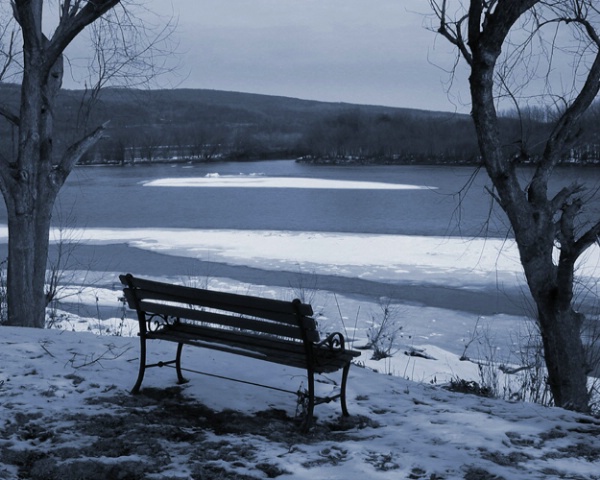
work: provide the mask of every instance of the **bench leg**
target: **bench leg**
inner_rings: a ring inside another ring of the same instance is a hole
[[[313,416],[315,401],[314,373],[310,368],[307,373],[308,379],[308,403],[307,408],[305,413],[305,417],[302,424],[302,432],[307,433],[312,426],[313,422]]]
[[[346,395],[346,388],[349,371],[352,362],[348,362],[348,364],[344,367],[342,375],[341,389],[340,396],[340,400],[342,411],[343,416],[350,416],[347,408]]]
[[[178,381],[178,384],[182,384],[187,383],[188,380],[183,377],[181,369],[181,357],[183,345],[183,343],[178,343],[176,358],[176,369]]]
[[[145,337],[140,336],[140,360],[138,376],[135,384],[131,391],[132,394],[138,394],[143,380],[146,366],[146,344]]]

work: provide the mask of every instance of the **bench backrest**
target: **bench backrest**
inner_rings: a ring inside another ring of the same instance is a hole
[[[190,320],[212,328],[235,329],[289,339],[317,342],[319,338],[311,305],[303,303],[298,300],[286,301],[201,289],[142,279],[127,274],[119,277],[125,287],[124,291],[129,307],[148,317],[153,315],[174,317],[181,321]]]

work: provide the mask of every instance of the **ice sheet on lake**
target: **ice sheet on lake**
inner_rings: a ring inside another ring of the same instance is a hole
[[[137,248],[165,254],[233,265],[254,267],[267,270],[297,271],[398,283],[422,283],[476,289],[492,285],[523,286],[525,282],[516,246],[513,240],[486,238],[442,237],[322,232],[166,229],[112,229],[90,228],[73,231],[71,236],[84,244],[115,244],[124,243]],[[577,267],[578,277],[590,288],[596,288],[600,258],[600,249],[596,244],[583,254]],[[7,226],[0,226],[0,242],[7,243]],[[51,241],[60,241],[61,232],[51,232]]]
[[[165,178],[144,182],[143,185],[149,187],[217,187],[222,188],[226,187],[245,188],[292,188],[315,189],[394,190],[436,189],[437,187],[364,181],[350,181],[329,179],[286,177],[273,177],[246,175],[237,175],[233,176],[213,174],[209,174],[204,177],[182,178]]]
[[[383,281],[410,283],[426,283],[452,286],[478,288],[499,283],[510,285],[522,283],[522,272],[515,245],[509,241],[490,239],[473,239],[418,236],[321,232],[218,230],[173,229],[112,229],[90,228],[72,233],[78,241],[91,244],[110,244],[125,243],[133,247],[169,255],[194,258],[199,260],[271,270],[297,271]],[[6,226],[0,232],[0,242],[6,242]],[[51,235],[51,240],[58,241],[61,232]]]

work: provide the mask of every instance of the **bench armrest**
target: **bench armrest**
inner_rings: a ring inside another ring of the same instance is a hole
[[[316,347],[325,347],[332,351],[345,351],[345,339],[342,333],[338,332],[334,332],[320,342],[315,344]]]
[[[179,318],[170,315],[160,314],[145,314],[145,320],[147,331],[155,333],[160,332],[179,323]]]

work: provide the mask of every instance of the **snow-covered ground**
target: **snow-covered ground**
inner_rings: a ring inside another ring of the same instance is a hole
[[[287,439],[273,433],[291,423],[278,424],[277,413],[293,418],[296,408],[294,395],[192,374],[189,383],[174,391],[175,373],[168,369],[149,370],[144,384],[147,394],[132,398],[127,392],[136,378],[138,351],[134,315],[121,309],[117,272],[95,272],[93,276],[75,271],[62,295],[99,308],[115,308],[113,318],[83,318],[56,312],[55,329],[40,331],[2,327],[0,341],[0,425],[0,478],[302,478],[471,479],[600,478],[600,422],[590,417],[528,403],[506,401],[528,389],[534,380],[531,369],[505,375],[523,365],[522,353],[536,331],[526,317],[500,314],[484,316],[455,310],[355,296],[318,289],[319,274],[388,282],[391,289],[404,285],[445,286],[476,292],[520,287],[524,282],[513,242],[499,240],[308,232],[215,230],[88,229],[69,232],[78,243],[102,245],[121,244],[162,254],[265,269],[298,272],[288,288],[246,283],[208,275],[171,277],[166,280],[227,291],[288,299],[299,297],[312,304],[323,332],[342,331],[355,349],[364,346],[385,327],[386,339],[381,345],[391,356],[376,361],[372,350],[366,349],[351,371],[349,382],[349,407],[354,420],[340,428],[338,404],[317,406],[318,426],[307,438],[290,432]],[[190,367],[295,391],[302,387],[302,371],[198,349],[186,349],[184,363]],[[216,411],[236,411],[242,416],[229,421],[247,425],[252,418],[262,418],[260,428],[224,432],[205,422],[214,412],[174,425],[168,411],[162,419],[179,434],[166,438],[158,420],[155,433],[141,432],[139,424],[124,427],[126,420],[151,415],[177,405],[203,405]],[[587,254],[578,271],[587,288],[595,290],[599,252],[596,247]],[[148,441],[156,436],[152,451],[124,447],[108,453],[100,441],[127,444],[127,429]],[[487,386],[506,399],[491,399],[446,390],[448,384],[470,389]],[[117,417],[112,439],[86,420],[96,418],[109,423],[108,416]],[[107,465],[117,465],[121,473],[134,465],[145,474],[117,477]],[[151,344],[151,354],[172,352],[173,344]],[[334,374],[318,387],[330,391],[336,379]],[[0,242],[6,241],[6,227],[0,229]],[[96,466],[81,473],[84,461]]]
[[[160,479],[257,479],[261,478],[322,479],[366,478],[371,479],[600,479],[600,420],[530,403],[510,402],[447,391],[438,383],[414,381],[435,371],[452,371],[456,377],[478,376],[472,364],[438,349],[428,350],[437,360],[398,355],[408,367],[395,376],[376,373],[369,368],[353,367],[348,385],[350,421],[340,421],[338,403],[318,405],[316,409],[317,426],[310,435],[301,436],[293,419],[296,407],[294,395],[191,373],[187,384],[175,388],[175,371],[166,368],[148,370],[141,396],[128,394],[137,372],[138,344],[135,338],[96,333],[2,327],[0,342],[0,425],[0,477],[4,479],[98,479],[137,478]],[[301,372],[258,361],[192,348],[185,352],[184,365],[295,391],[303,385]],[[173,357],[174,345],[154,342],[150,347],[152,354]],[[318,389],[330,392],[337,377],[331,374]]]

